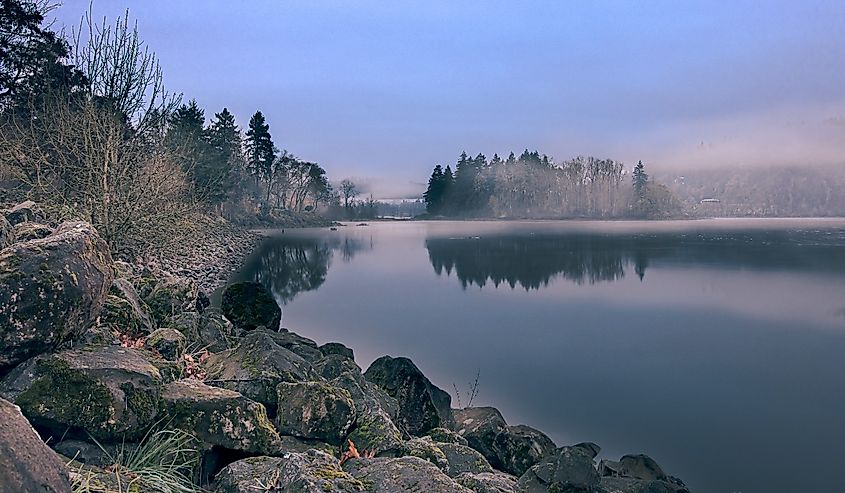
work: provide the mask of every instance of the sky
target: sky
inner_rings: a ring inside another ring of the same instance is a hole
[[[462,150],[472,155],[538,150],[560,161],[580,155],[616,159],[631,165],[642,159],[649,170],[674,171],[705,167],[845,165],[845,0],[581,1],[370,1],[94,0],[93,17],[113,19],[128,9],[144,40],[160,59],[168,89],[197,100],[209,116],[227,106],[243,128],[256,110],[264,112],[277,146],[326,168],[333,180],[350,177],[378,199],[419,195],[434,164],[453,164]],[[65,0],[55,14],[58,26],[77,25],[90,0]]]

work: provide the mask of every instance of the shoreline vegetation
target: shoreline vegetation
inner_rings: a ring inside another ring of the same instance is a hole
[[[144,265],[113,260],[108,246],[91,225],[80,221],[49,225],[39,207],[30,201],[0,214],[0,341],[0,445],[14,453],[0,461],[13,491],[96,492],[180,492],[251,493],[255,491],[350,492],[397,492],[402,491],[502,493],[689,491],[645,454],[626,455],[617,460],[597,459],[601,448],[592,442],[561,446],[530,426],[510,424],[492,407],[452,408],[451,396],[433,383],[408,358],[385,356],[374,361],[366,371],[356,364],[352,348],[335,341],[322,345],[279,326],[282,309],[260,283],[236,283],[224,289],[220,308],[213,307],[195,280]]]

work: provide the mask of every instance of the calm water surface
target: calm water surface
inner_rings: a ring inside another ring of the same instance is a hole
[[[429,222],[385,223],[273,234],[257,249],[236,278],[258,280],[270,288],[283,308],[283,325],[320,342],[340,341],[352,346],[363,369],[382,354],[409,356],[434,383],[455,395],[453,384],[463,392],[479,372],[479,394],[473,404],[499,407],[510,424],[526,423],[547,432],[559,446],[589,440],[603,446],[601,456],[616,459],[626,453],[648,453],[670,473],[683,478],[695,493],[840,491],[845,461],[845,220],[733,220],[664,222]]]

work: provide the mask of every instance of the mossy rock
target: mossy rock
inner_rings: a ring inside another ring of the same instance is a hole
[[[367,484],[369,491],[380,492],[415,492],[438,493],[472,493],[470,490],[460,485],[430,462],[418,457],[406,456],[397,458],[378,457],[371,459],[352,459],[344,464],[344,470],[363,483]]]
[[[280,434],[290,435],[302,438],[321,440],[331,444],[340,445],[346,437],[355,422],[356,416],[355,406],[348,391],[331,385],[325,382],[302,382],[298,383],[280,383],[277,387],[278,401],[275,422]]]
[[[198,288],[195,282],[189,279],[168,276],[158,279],[154,286],[144,300],[150,308],[151,315],[159,327],[169,326],[172,318],[186,311],[197,311]]]
[[[81,336],[99,314],[114,275],[108,246],[89,224],[78,222],[62,224],[54,234],[42,239],[15,244],[0,251],[0,372],[38,354],[54,349],[63,343]]]
[[[520,476],[517,485],[517,491],[547,491],[551,492],[556,491],[564,492],[569,491],[588,492],[599,491],[600,478],[595,466],[592,453],[582,447],[563,447],[546,456]]]
[[[169,426],[190,432],[208,447],[218,447],[253,454],[271,454],[280,449],[279,435],[268,418],[264,406],[247,398],[236,392],[206,385],[198,380],[184,379],[166,384],[162,393],[164,409],[169,418]]]
[[[494,471],[495,472],[465,473],[459,475],[454,479],[461,485],[477,493],[517,493],[517,478],[508,474]]]
[[[436,427],[449,427],[452,423],[451,398],[449,394],[435,386],[408,358],[384,356],[374,361],[364,374],[366,379],[382,388],[386,393],[398,401],[399,407],[397,425],[412,435],[419,436]]]
[[[237,461],[227,466],[216,475],[213,493],[291,492],[304,493],[345,493],[371,491],[364,482],[357,480],[340,468],[335,457],[317,450],[311,450],[303,453],[291,452],[281,457],[253,457]]]
[[[145,339],[145,347],[156,352],[166,360],[175,361],[184,353],[186,345],[186,339],[184,335],[177,330],[169,328],[162,328],[154,331]]]
[[[329,382],[334,386],[344,389],[349,393],[356,407],[357,421],[348,438],[353,441],[360,450],[367,450],[382,453],[400,449],[402,445],[402,435],[390,416],[383,406],[378,394],[380,390],[365,380],[359,373],[346,372]]]
[[[279,345],[273,333],[265,329],[259,329],[248,333],[240,342],[236,348],[213,354],[207,362],[208,380],[210,384],[236,391],[251,399],[264,404],[271,416],[275,416],[278,398],[276,388],[281,382],[317,381],[321,379],[311,365],[300,356]]]
[[[430,436],[435,442],[454,444],[468,446],[468,443],[466,439],[454,431],[444,428],[438,427],[426,432],[425,436]]]
[[[279,327],[281,320],[281,310],[274,298],[261,284],[250,282],[243,282],[230,285],[223,291],[221,306],[224,314],[236,327],[247,330],[252,330],[262,326],[275,330]]]
[[[158,418],[161,378],[157,369],[136,350],[112,346],[100,348],[64,351],[36,358],[16,368],[5,377],[0,385],[3,395],[20,406],[25,416],[33,423],[63,435],[85,438],[89,435],[101,441],[118,441],[139,439]]]
[[[105,300],[99,320],[99,325],[111,328],[121,333],[134,334],[132,335],[148,334],[155,330],[155,324],[150,314],[148,306],[140,298],[132,284],[127,279],[115,279],[110,288],[109,293]]]

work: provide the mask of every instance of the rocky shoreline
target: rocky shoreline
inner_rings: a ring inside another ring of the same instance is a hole
[[[356,364],[353,349],[335,341],[322,345],[279,326],[281,310],[262,285],[241,282],[224,289],[220,310],[211,306],[203,288],[216,279],[202,267],[215,253],[186,264],[134,265],[112,259],[107,246],[90,225],[74,221],[54,228],[40,224],[32,206],[0,215],[0,452],[0,492],[185,492],[244,493],[267,492],[596,493],[683,493],[689,490],[646,455],[626,455],[618,461],[596,460],[600,449],[593,442],[561,446],[533,427],[510,424],[492,407],[452,409],[450,395],[435,385],[408,358],[383,356],[364,370]],[[234,231],[230,241],[250,240]]]

